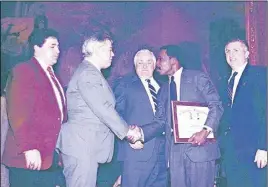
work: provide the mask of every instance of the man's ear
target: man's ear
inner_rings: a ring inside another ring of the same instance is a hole
[[[37,51],[41,48],[39,46],[35,45],[34,45],[33,49],[34,47],[34,51]]]
[[[245,58],[249,58],[249,51],[247,50],[245,54]]]
[[[93,44],[91,48],[92,54],[92,55],[96,54],[95,55],[100,53],[101,47],[100,49],[101,45],[98,43],[100,42],[96,42],[94,45]]]
[[[175,65],[179,65],[180,64],[178,60],[176,58],[172,57],[170,60],[172,66]]]

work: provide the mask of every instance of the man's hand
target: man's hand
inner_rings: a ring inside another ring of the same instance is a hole
[[[200,130],[202,131],[193,134],[188,140],[188,142],[192,143],[194,145],[201,145],[205,144],[207,136],[209,135],[209,132],[206,130]]]
[[[24,152],[26,161],[26,165],[28,169],[33,170],[40,170],[41,168],[41,164],[42,164],[40,152],[36,149],[32,149],[34,150],[29,150]]]
[[[143,149],[144,148],[144,144],[140,141],[138,141],[134,144],[129,143],[131,147],[131,148],[136,149]]]
[[[134,125],[130,125],[132,126],[129,126],[129,130],[127,134],[127,138],[129,142],[133,144],[138,141],[141,141],[142,139],[142,135],[141,130],[138,126]]]
[[[265,168],[263,167],[267,166],[267,151],[262,150],[258,149],[256,153],[254,162],[256,162],[258,168]]]

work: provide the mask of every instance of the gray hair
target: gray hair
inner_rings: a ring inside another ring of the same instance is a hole
[[[134,59],[134,63],[135,67],[138,60],[138,56],[142,53],[147,53],[151,54],[153,62],[154,62],[155,65],[156,63],[156,58],[153,52],[147,49],[142,49],[140,50],[135,54]]]
[[[90,34],[90,35],[84,42],[82,46],[82,52],[84,57],[88,57],[92,55],[93,50],[96,45],[101,45],[104,41],[108,40],[112,42],[111,36],[112,34],[108,31],[104,30],[100,30],[100,31],[93,33],[95,34]]]
[[[89,38],[85,40],[82,46],[82,52],[84,57],[88,57],[92,55],[93,50],[94,46],[97,46],[95,45],[99,44],[99,40],[98,42],[96,38]]]

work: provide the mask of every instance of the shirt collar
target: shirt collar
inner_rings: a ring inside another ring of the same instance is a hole
[[[101,72],[101,68],[99,67],[98,63],[93,63],[97,61],[91,60],[89,58],[85,58],[84,61],[89,64],[93,65],[97,70]]]
[[[243,72],[248,63],[249,62],[246,63],[242,66],[239,68],[238,69],[236,72],[239,74],[237,75],[241,75]],[[233,69],[232,72],[231,77],[235,71]]]
[[[183,70],[183,67],[182,67],[179,69],[173,74],[174,78],[175,79],[180,78]],[[168,78],[171,79],[171,76]]]
[[[43,61],[39,58],[38,57],[34,57],[40,65],[41,66],[43,70],[47,71],[47,69],[49,66]],[[51,69],[53,70],[52,66]]]
[[[99,71],[101,72],[101,69],[98,65],[98,64],[92,62],[88,62],[91,64]]]
[[[145,82],[148,78],[151,82],[153,79],[153,77],[147,78],[138,77],[143,81]]]

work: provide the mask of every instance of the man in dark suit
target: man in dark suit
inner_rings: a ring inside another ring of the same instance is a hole
[[[165,129],[166,139],[166,156],[170,168],[171,182],[171,187],[212,187],[214,183],[216,169],[215,162],[220,156],[219,148],[217,142],[208,142],[206,138],[211,133],[216,133],[223,110],[218,94],[209,77],[205,74],[199,71],[183,69],[179,59],[180,55],[178,46],[170,45],[161,48],[157,62],[158,72],[163,75],[168,75],[170,79],[169,83],[162,86],[158,94],[158,106],[155,118],[152,123],[142,126],[144,142],[146,142],[158,135],[162,134],[163,129]],[[172,131],[171,118],[171,100],[191,102],[204,103],[208,105],[209,111],[207,119],[203,128],[200,132],[195,133],[189,138],[188,143],[179,144],[175,144]]]
[[[30,187],[57,186],[56,178],[50,178],[53,176],[58,177],[55,173],[57,166],[57,155],[54,150],[62,122],[66,119],[66,102],[63,90],[53,71],[52,67],[57,61],[59,54],[59,45],[57,32],[51,29],[46,29],[37,33],[32,33],[29,40],[34,52],[33,57],[27,62],[21,63],[13,68],[11,76],[11,81],[8,86],[7,93],[7,110],[10,126],[7,135],[3,157],[3,163],[10,168],[10,182],[11,186],[18,187],[24,186]]]
[[[223,150],[223,164],[227,179],[228,187],[235,187],[239,186],[248,187],[264,187],[266,180],[267,152],[266,128],[267,112],[267,85],[266,68],[253,66],[249,65],[248,59],[249,55],[248,47],[244,41],[239,39],[234,39],[229,41],[225,47],[226,60],[231,68],[231,74],[225,80],[225,93],[222,97],[224,101],[224,107],[225,111],[222,120],[222,125],[221,146]]]
[[[157,105],[156,95],[160,87],[159,83],[154,79],[153,75],[156,65],[156,59],[153,53],[147,49],[142,49],[137,52],[134,57],[134,62],[136,74],[128,75],[118,80],[114,89],[116,100],[116,109],[125,121],[129,124],[136,124],[143,125],[152,122]],[[165,187],[166,185],[167,173],[165,163],[165,151],[164,147],[165,143],[164,135],[153,139],[144,144],[144,145],[139,141],[134,144],[130,144],[125,141],[120,141],[119,144],[118,160],[122,162],[122,187],[146,187],[150,186],[159,187]]]

